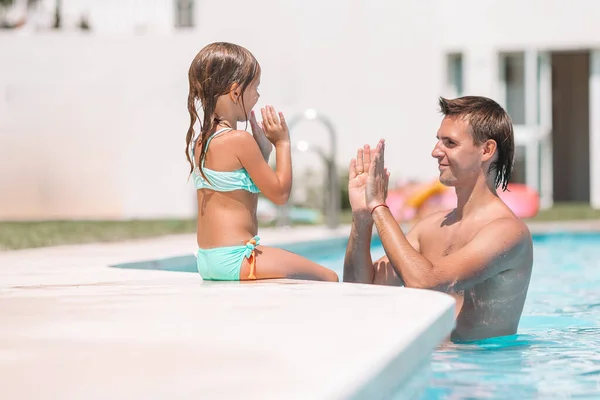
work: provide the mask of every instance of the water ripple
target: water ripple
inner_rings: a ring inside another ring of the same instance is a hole
[[[523,315],[517,335],[461,345],[447,346],[435,352],[432,359],[432,379],[423,399],[593,399],[600,399],[600,289],[600,235],[580,237],[563,235],[559,237],[544,237],[534,243],[534,271]]]

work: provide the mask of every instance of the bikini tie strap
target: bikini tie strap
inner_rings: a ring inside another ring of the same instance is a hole
[[[244,255],[248,259],[250,264],[250,272],[248,278],[254,280],[256,279],[255,273],[254,275],[255,269],[256,259],[255,248],[260,242],[260,237],[256,236],[245,243],[246,247]]]

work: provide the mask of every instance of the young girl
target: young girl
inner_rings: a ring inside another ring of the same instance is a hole
[[[243,47],[228,43],[213,43],[202,49],[193,60],[189,70],[188,110],[190,115],[190,123],[186,139],[186,153],[197,192],[198,205],[197,260],[198,271],[205,280],[246,280],[276,278],[292,278],[331,281],[339,281],[336,273],[298,255],[279,249],[259,245],[260,239],[257,235],[258,225],[256,213],[259,191],[277,205],[284,205],[289,197],[292,181],[290,139],[283,113],[277,114],[271,105],[262,109],[262,129],[258,124],[252,109],[259,99],[260,67],[253,55]],[[194,139],[194,124],[200,120],[196,107],[197,102],[201,103],[203,114],[200,134]],[[250,119],[253,135],[243,130],[236,130],[238,122],[246,122]],[[276,171],[267,162],[273,145],[276,152]]]

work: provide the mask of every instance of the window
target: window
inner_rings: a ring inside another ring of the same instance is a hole
[[[452,54],[448,54],[447,59],[447,77],[446,82],[448,89],[450,97],[459,97],[463,95],[463,59],[462,54],[458,53],[454,53]]]
[[[188,28],[194,26],[194,0],[176,0],[175,20],[175,26],[178,28]]]
[[[525,95],[526,88],[525,81],[525,54],[521,52],[501,54],[500,72],[504,83],[505,93],[504,101],[506,110],[511,117],[514,125],[525,125],[526,119],[526,113],[525,106],[526,102]],[[526,158],[527,153],[525,144],[517,141],[515,148],[514,163],[514,170],[512,175],[511,182],[525,184],[527,179],[526,172],[527,167]]]
[[[510,181],[511,183],[515,183],[526,184],[526,166],[525,159],[526,149],[524,145],[515,145],[514,164],[514,170],[512,171],[512,175]]]
[[[525,106],[526,102],[525,95],[525,55],[522,53],[509,53],[502,56],[501,72],[505,83],[505,98],[506,110],[512,118],[514,124],[524,125],[526,121]]]

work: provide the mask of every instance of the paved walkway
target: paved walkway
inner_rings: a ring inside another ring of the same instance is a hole
[[[113,268],[107,266],[141,259],[177,256],[193,251],[194,235],[180,235],[115,243],[104,243],[13,251],[0,253],[0,392],[5,398],[34,399],[162,398],[244,399],[295,398],[325,399],[354,397],[367,399],[389,394],[408,382],[426,362],[431,352],[451,331],[454,325],[454,301],[450,296],[430,291],[338,283],[314,283],[284,280],[246,283],[224,283],[202,282],[199,274]],[[334,232],[321,228],[261,231],[265,244],[348,236],[345,226]]]

